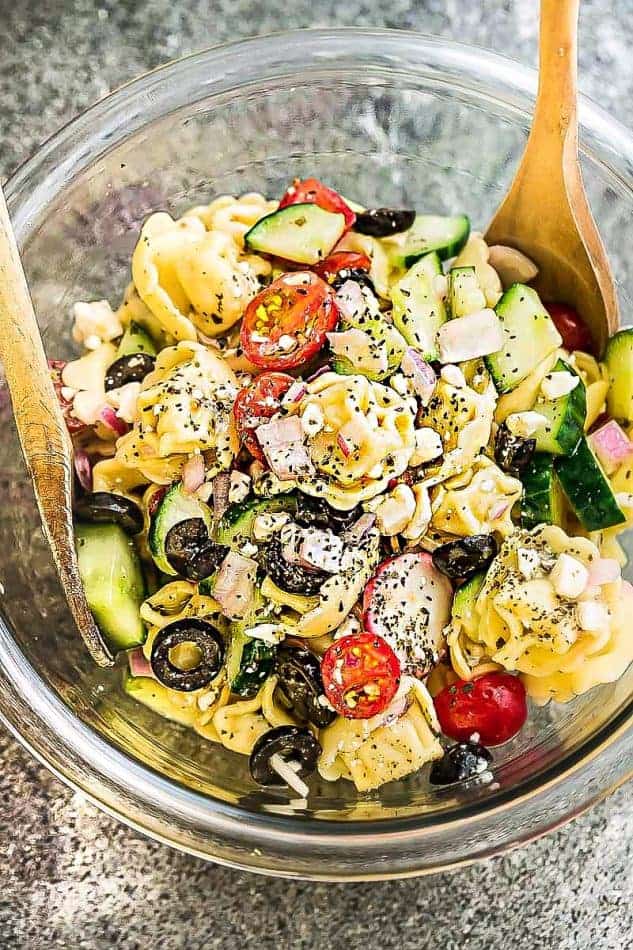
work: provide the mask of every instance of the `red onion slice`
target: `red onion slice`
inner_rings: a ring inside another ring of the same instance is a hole
[[[131,650],[128,654],[128,660],[130,672],[133,677],[146,677],[155,678],[151,665],[144,655],[142,648],[140,647]]]
[[[420,398],[423,404],[427,403],[431,397],[435,388],[437,381],[435,372],[430,364],[424,360],[420,353],[413,348],[409,347],[405,352],[401,364],[401,368],[403,373],[410,378],[414,391]]]
[[[313,382],[321,376],[332,371],[332,368],[329,364],[325,364],[308,377],[306,381],[309,383]]]
[[[589,587],[600,586],[617,581],[621,575],[621,569],[617,560],[609,558],[599,558],[591,563],[588,570],[588,579],[587,583]]]
[[[87,492],[91,492],[93,488],[92,465],[86,452],[80,449],[75,450],[73,459],[74,469],[81,487]]]
[[[193,455],[185,464],[182,471],[182,483],[184,492],[192,494],[203,484],[205,475],[203,455]]]
[[[125,435],[130,429],[129,425],[123,420],[119,418],[113,408],[109,406],[105,406],[101,411],[100,416],[100,421],[108,428],[119,436]]]

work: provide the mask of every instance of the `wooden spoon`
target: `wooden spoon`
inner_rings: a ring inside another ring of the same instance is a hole
[[[540,270],[534,283],[543,299],[572,305],[588,324],[600,353],[607,339],[619,326],[619,313],[615,287],[603,244],[590,210],[582,180],[578,152],[577,95],[577,37],[579,0],[540,0],[539,83],[533,122],[522,160],[509,191],[487,229],[486,240],[489,245],[500,244],[516,247],[533,260]]]
[[[0,359],[3,363],[22,449],[32,481],[43,525],[73,618],[94,660],[101,666],[112,665],[113,658],[96,625],[86,601],[78,570],[72,523],[72,491],[73,479],[72,446],[51,379],[43,346],[3,193],[0,188],[0,312],[4,318],[0,338]]]

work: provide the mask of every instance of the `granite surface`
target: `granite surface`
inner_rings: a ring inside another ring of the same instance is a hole
[[[633,793],[626,787],[569,826],[522,849],[465,870],[412,881],[372,884],[332,885],[270,880],[205,864],[144,839],[103,814],[63,786],[4,733],[0,732],[0,948],[63,948],[222,948],[227,947],[340,948],[392,947],[497,950],[508,945],[546,950],[620,950],[633,947]],[[228,39],[289,27],[352,25],[414,28],[494,48],[527,62],[535,61],[537,0],[435,0],[378,2],[374,0],[293,0],[215,0],[0,0],[0,176],[6,176],[63,122],[120,83],[164,61]],[[633,38],[633,1],[585,0],[582,6],[582,86],[623,122],[633,124],[633,74],[630,69],[630,49]]]

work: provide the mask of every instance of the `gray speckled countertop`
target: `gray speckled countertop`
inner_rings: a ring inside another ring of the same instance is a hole
[[[633,793],[626,787],[578,820],[546,838],[497,859],[453,873],[417,880],[371,884],[334,885],[268,880],[200,862],[143,839],[74,795],[0,730],[0,947],[34,950],[60,948],[222,948],[226,947],[339,948],[391,947],[496,950],[507,945],[546,950],[619,950],[633,947]],[[491,47],[527,62],[535,61],[537,0],[393,0],[387,5],[374,0],[259,0],[0,0],[0,176],[6,176],[61,124],[120,83],[164,61],[225,40],[286,27],[353,25],[413,28]],[[581,66],[583,88],[627,124],[633,123],[633,76],[630,66],[633,20],[633,0],[583,0]]]

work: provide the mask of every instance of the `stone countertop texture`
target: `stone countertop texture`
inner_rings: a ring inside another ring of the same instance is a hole
[[[203,863],[147,840],[103,814],[71,792],[0,730],[0,947],[27,950],[134,948],[322,948],[357,950],[368,947],[458,950],[499,950],[509,945],[534,950],[624,950],[633,947],[633,793],[626,787],[582,817],[548,837],[499,858],[455,872],[402,882],[338,885],[272,880]],[[73,0],[0,0],[0,177],[5,177],[58,127],[115,86],[163,62],[225,40],[292,27],[352,25],[411,28],[489,47],[528,63],[535,63],[537,0],[390,0],[338,0]],[[624,123],[633,124],[633,76],[630,67],[633,32],[633,0],[583,0],[581,22],[581,87]]]

